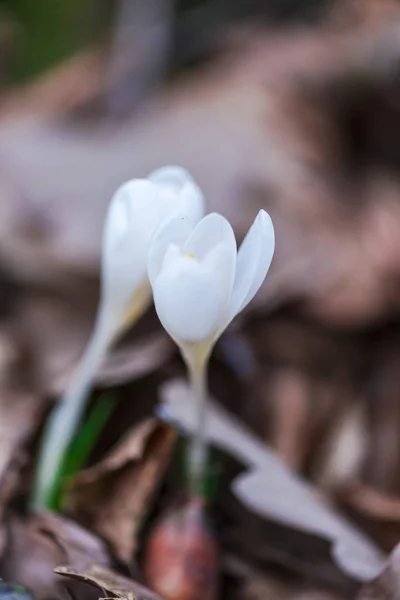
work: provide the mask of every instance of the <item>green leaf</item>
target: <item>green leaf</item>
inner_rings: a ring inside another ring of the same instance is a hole
[[[66,478],[75,474],[82,469],[89,455],[99,438],[109,418],[117,403],[117,398],[115,394],[108,393],[101,396],[95,404],[79,431],[69,449],[61,466],[55,487],[48,501],[47,507],[51,510],[59,510],[63,508],[64,498],[63,484]]]

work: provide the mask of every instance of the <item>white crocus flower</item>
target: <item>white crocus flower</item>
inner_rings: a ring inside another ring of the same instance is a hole
[[[146,179],[134,179],[123,184],[114,194],[106,217],[103,238],[101,282],[101,297],[93,334],[68,388],[51,416],[45,432],[33,500],[35,507],[42,508],[49,500],[55,484],[61,463],[78,425],[86,406],[85,399],[94,377],[109,346],[141,316],[151,302],[151,288],[147,274],[147,254],[150,240],[158,225],[173,215],[183,214],[194,226],[204,214],[204,201],[202,193],[189,174],[181,167],[165,167],[152,172]]]
[[[148,263],[148,272],[153,291],[155,308],[163,326],[179,347],[189,370],[198,412],[198,434],[194,437],[190,461],[190,473],[193,492],[198,492],[202,477],[205,459],[204,426],[206,393],[205,388],[205,377],[209,356],[217,339],[232,320],[252,299],[264,281],[273,257],[275,242],[272,221],[265,211],[261,209],[237,252],[235,237],[231,226],[225,218],[215,213],[207,215],[195,226],[185,217],[174,217],[159,227],[150,244]]]

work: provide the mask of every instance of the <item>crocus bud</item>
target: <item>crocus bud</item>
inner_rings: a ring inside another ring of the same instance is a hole
[[[136,317],[140,313],[147,307],[151,298],[151,289],[147,275],[147,256],[149,242],[156,228],[165,220],[174,215],[184,215],[194,226],[201,218],[204,211],[204,203],[201,191],[186,171],[179,167],[165,167],[152,172],[147,179],[137,179],[126,182],[117,190],[111,202],[105,224],[103,243],[102,276],[102,294],[99,312],[101,326],[108,330],[108,340],[112,341],[117,334],[127,328]]]
[[[192,497],[184,506],[169,513],[166,517],[162,518],[150,535],[147,545],[144,563],[144,570],[148,586],[167,600],[215,600],[218,596],[219,554],[215,540],[208,525],[204,510],[204,501],[198,497]]]
[[[101,288],[100,304],[93,333],[82,358],[63,397],[51,415],[45,431],[32,502],[36,508],[44,508],[53,493],[61,463],[85,409],[85,400],[94,377],[107,350],[117,337],[136,321],[147,308],[151,300],[151,289],[147,274],[147,256],[149,242],[156,228],[166,219],[174,215],[185,214],[188,222],[193,225],[202,217],[204,209],[203,195],[189,174],[181,167],[165,167],[152,172],[147,179],[135,179],[123,184],[115,193],[106,216],[103,239]]]
[[[262,284],[270,266],[274,250],[274,231],[271,219],[265,211],[261,209],[238,251],[232,227],[224,217],[215,213],[207,215],[195,226],[185,217],[175,217],[164,223],[155,233],[149,248],[148,269],[149,277],[153,290],[155,307],[163,326],[181,348],[184,354],[196,347],[197,351],[206,352],[215,342],[230,322],[252,299]]]

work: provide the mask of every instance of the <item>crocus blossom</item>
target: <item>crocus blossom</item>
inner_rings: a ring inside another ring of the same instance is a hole
[[[252,299],[262,284],[270,266],[274,250],[274,231],[271,219],[265,211],[261,209],[237,252],[235,237],[231,226],[225,218],[215,213],[207,215],[194,227],[187,217],[174,217],[160,227],[155,234],[150,245],[148,264],[149,279],[153,288],[154,301],[157,313],[164,327],[177,344],[187,352],[194,348],[200,348],[204,351],[212,346],[230,322]]]
[[[196,408],[195,429],[188,455],[188,470],[190,493],[201,495],[206,465],[206,376],[209,356],[217,339],[232,320],[252,299],[262,284],[270,266],[274,250],[274,229],[269,215],[261,209],[238,251],[232,227],[224,217],[215,213],[207,215],[195,227],[185,216],[172,218],[159,227],[154,235],[149,247],[148,268],[149,279],[152,285],[155,308],[163,326],[177,344],[187,365]]]
[[[103,237],[100,303],[93,333],[88,345],[65,394],[53,412],[46,428],[38,470],[33,502],[35,506],[41,508],[46,504],[53,489],[61,462],[74,434],[85,408],[85,398],[94,376],[109,346],[141,316],[151,302],[151,288],[147,274],[147,256],[150,239],[160,223],[174,215],[186,215],[187,222],[194,226],[201,218],[204,212],[204,201],[202,193],[189,174],[181,167],[165,167],[152,172],[146,179],[134,179],[123,184],[116,192],[112,198],[106,218]]]
[[[203,195],[188,173],[180,167],[164,167],[151,173],[147,179],[137,179],[129,181],[119,188],[112,199],[106,220],[103,244],[102,277],[102,295],[100,308],[101,326],[107,329],[110,341],[122,329],[129,325],[137,312],[142,312],[151,301],[151,290],[147,276],[147,254],[149,242],[157,226],[170,216],[182,214],[194,225],[202,218],[204,210]]]

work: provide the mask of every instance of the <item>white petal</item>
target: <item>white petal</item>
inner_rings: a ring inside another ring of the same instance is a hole
[[[161,322],[173,339],[181,344],[188,342],[198,342],[213,337],[219,330],[225,314],[227,291],[221,274],[231,259],[224,245],[218,244],[208,255],[204,261],[200,262],[187,256],[181,256],[164,264],[153,286],[154,299],[155,307]]]
[[[223,217],[216,213],[210,213],[201,220],[193,230],[185,244],[183,249],[186,254],[191,254],[198,260],[202,260],[211,249],[219,244],[223,244],[236,260],[236,240],[230,223]]]
[[[174,189],[178,193],[187,182],[193,183],[193,179],[187,170],[181,167],[177,166],[166,166],[160,168],[153,171],[149,174],[148,179],[153,182],[158,184],[167,185]]]
[[[147,251],[149,239],[158,221],[157,208],[157,187],[148,181],[139,179],[128,181],[117,190],[112,199],[105,222],[103,238],[101,310],[109,327],[110,339],[131,324],[135,317],[140,315],[150,302],[151,294],[151,288],[147,276]]]
[[[274,228],[271,220],[267,212],[261,209],[241,245],[238,252],[235,281],[234,282],[230,308],[230,317],[232,318],[242,310],[253,298],[262,284],[269,269],[273,256],[275,245]]]
[[[181,191],[179,198],[180,205],[179,210],[182,214],[186,214],[192,221],[193,225],[197,224],[204,215],[205,211],[205,199],[199,187],[194,182],[190,183],[188,182]]]
[[[202,192],[189,173],[181,167],[175,166],[168,166],[153,171],[149,176],[149,180],[162,188],[164,197],[169,196],[170,210],[178,214],[186,214],[192,221],[194,225],[203,217],[205,210],[205,201]]]
[[[133,298],[139,290],[142,297],[148,302],[147,260],[148,246],[155,230],[165,220],[173,215],[188,214],[188,218],[194,221],[200,219],[203,208],[203,196],[188,173],[178,167],[166,167],[151,174],[148,179],[134,179],[123,184],[114,195],[106,218],[103,243],[102,278],[102,303],[106,305],[108,311],[121,315],[131,311]]]
[[[120,229],[117,230],[115,226],[116,220],[115,216],[118,212],[120,216],[125,218],[125,233],[129,229],[130,233],[134,229],[139,230],[145,238],[150,239],[155,228],[159,223],[161,218],[160,214],[158,197],[159,193],[157,186],[144,179],[135,179],[125,183],[117,190],[112,199],[106,220],[103,249],[114,243]]]
[[[131,208],[129,200],[129,196],[121,187],[113,197],[109,206],[104,225],[103,242],[103,253],[106,252],[114,246],[121,237],[126,234],[130,226],[131,214]]]
[[[216,213],[211,213],[202,219],[194,229],[184,246],[183,250],[185,254],[194,256],[196,260],[204,260],[212,249],[222,245],[225,249],[224,256],[224,265],[219,269],[219,274],[224,291],[224,316],[223,321],[226,322],[229,318],[229,304],[235,277],[237,254],[236,242],[233,230],[229,222],[222,216]],[[221,328],[225,324],[221,321]]]
[[[149,246],[147,264],[149,281],[154,285],[162,267],[165,256],[170,245],[181,247],[184,243],[190,234],[192,227],[190,220],[185,216],[179,217],[172,217],[168,220],[162,223],[155,232],[152,238]]]

